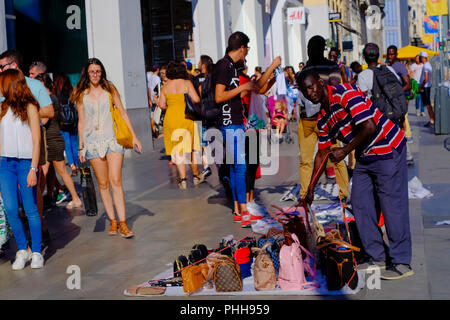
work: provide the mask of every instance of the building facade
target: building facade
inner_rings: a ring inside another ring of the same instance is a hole
[[[297,68],[299,62],[306,61],[305,24],[287,25],[287,8],[304,6],[302,1],[296,0],[103,0],[0,0],[0,48],[2,52],[7,49],[18,49],[24,57],[23,71],[27,74],[30,63],[39,60],[47,64],[49,72],[66,72],[75,86],[78,81],[81,70],[89,57],[99,58],[105,66],[108,78],[116,85],[138,134],[147,148],[152,146],[149,119],[146,78],[146,65],[166,63],[171,60],[189,60],[195,65],[203,53],[209,55],[216,61],[224,56],[229,35],[237,30],[249,35],[251,49],[247,58],[250,75],[256,66],[267,67],[276,56],[281,56],[283,66],[291,65]]]

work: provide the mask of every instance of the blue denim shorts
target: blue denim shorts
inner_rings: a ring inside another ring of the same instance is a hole
[[[86,160],[90,160],[99,158],[103,158],[110,153],[120,153],[125,154],[125,149],[121,146],[111,147],[113,146],[108,146],[106,153],[104,156],[101,156],[98,150],[96,148],[92,153],[87,150],[86,151]]]

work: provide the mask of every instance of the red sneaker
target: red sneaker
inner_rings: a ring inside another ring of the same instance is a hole
[[[242,217],[239,213],[233,212],[233,221],[237,223],[240,223],[242,221]]]
[[[251,215],[247,212],[246,212],[242,214],[241,219],[241,226],[242,228],[246,228],[251,227],[252,223]]]

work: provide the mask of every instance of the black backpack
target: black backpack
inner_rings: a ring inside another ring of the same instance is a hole
[[[201,98],[202,112],[203,119],[207,121],[213,121],[211,122],[217,121],[220,116],[220,109],[215,101],[215,84],[213,80],[213,76],[209,75],[202,84],[202,94]]]
[[[78,116],[76,108],[74,104],[69,100],[65,104],[61,104],[60,121],[60,126],[61,130],[66,131],[70,131],[76,129],[78,125]]]
[[[378,109],[391,120],[398,123],[404,118],[408,111],[408,106],[405,94],[402,85],[392,71],[385,66],[378,67],[369,67],[374,73],[372,96],[371,100]]]

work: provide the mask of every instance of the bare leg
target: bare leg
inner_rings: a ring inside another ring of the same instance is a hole
[[[106,158],[97,158],[89,161],[93,168],[97,181],[99,188],[101,198],[107,214],[110,220],[115,220],[115,215],[112,197],[110,191],[110,183],[108,169],[108,163]]]
[[[124,155],[121,153],[110,153],[105,157],[107,158],[109,179],[112,189],[113,198],[117,213],[120,222],[126,222],[126,214],[124,194],[123,186],[122,181],[122,172]]]
[[[77,193],[72,179],[68,173],[65,166],[65,162],[63,161],[54,161],[53,164],[56,170],[62,179],[65,185],[70,193],[72,197],[73,206],[75,207],[79,207],[83,204]]]

